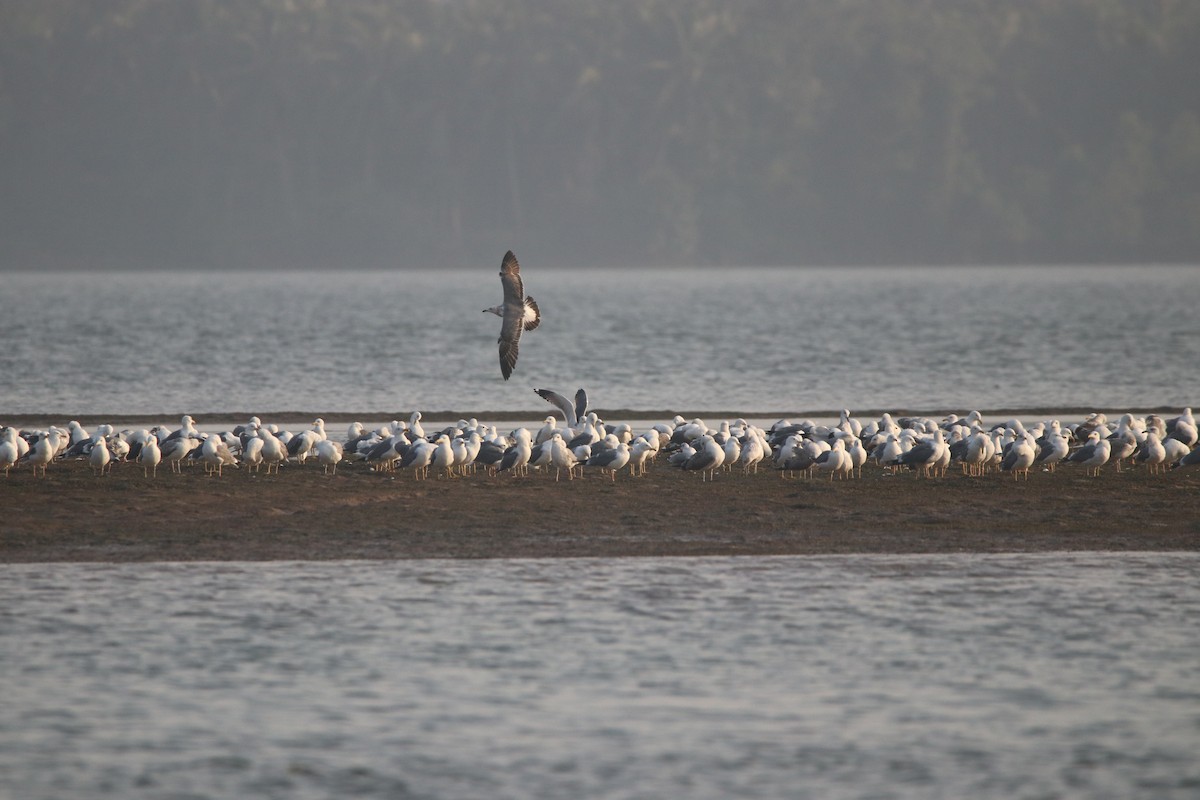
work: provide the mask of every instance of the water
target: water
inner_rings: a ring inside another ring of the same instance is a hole
[[[1200,306],[1200,272],[1193,268],[842,269],[626,270],[562,271],[525,266],[526,287],[543,308],[543,325],[523,338],[516,374],[508,383],[500,379],[496,350],[499,319],[479,312],[501,299],[497,270],[380,273],[0,274],[5,323],[0,328],[0,374],[6,377],[0,401],[4,413],[192,415],[289,411],[391,415],[411,411],[548,411],[530,389],[545,386],[569,393],[582,384],[601,409],[730,411],[743,414],[816,410],[1082,407],[1117,411],[1160,406],[1200,406],[1200,339],[1194,310]]]
[[[18,798],[662,798],[998,797],[1191,798],[1200,794],[1200,557],[1195,554],[1052,554],[721,559],[118,565],[68,564],[5,566],[0,572],[0,683],[0,795]]]

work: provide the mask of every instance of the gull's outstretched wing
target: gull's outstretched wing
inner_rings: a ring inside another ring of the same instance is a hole
[[[584,389],[580,387],[575,396],[575,415],[577,420],[583,419],[587,412],[588,408],[588,402],[587,395]]]
[[[575,409],[567,398],[560,394],[548,389],[535,389],[534,391],[545,400],[555,406],[561,411],[568,426],[575,426],[578,422],[578,417],[576,416]]]

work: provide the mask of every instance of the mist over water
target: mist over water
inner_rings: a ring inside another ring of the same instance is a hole
[[[221,273],[17,274],[0,276],[7,304],[0,369],[7,379],[3,411],[8,413],[159,414],[280,411],[390,413],[406,411],[530,411],[539,417],[549,409],[530,390],[544,386],[569,393],[583,385],[598,409],[731,411],[740,414],[841,409],[955,409],[1063,406],[1105,409],[1200,405],[1200,346],[1194,310],[1200,306],[1200,272],[1192,268],[1148,267],[912,269],[558,270],[524,264],[525,290],[542,305],[543,324],[522,338],[518,367],[508,383],[500,378],[496,349],[499,319],[480,310],[501,300],[497,270],[336,273]]]

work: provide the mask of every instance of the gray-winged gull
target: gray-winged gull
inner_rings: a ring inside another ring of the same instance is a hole
[[[934,433],[932,438],[919,440],[914,443],[913,447],[899,456],[898,463],[911,468],[916,472],[918,477],[922,475],[927,478],[932,477],[931,473],[933,468],[943,453],[943,449],[947,447],[940,427]]]
[[[630,462],[630,448],[625,442],[619,442],[617,446],[594,455],[587,460],[585,466],[599,468],[600,470],[609,472],[614,482],[616,473]]]
[[[1048,468],[1050,472],[1054,471],[1058,461],[1066,457],[1069,451],[1069,446],[1066,436],[1061,432],[1061,428],[1057,420],[1051,422],[1051,430],[1043,438],[1038,441],[1038,449],[1034,464]]]
[[[512,470],[514,475],[525,474],[532,455],[532,447],[529,429],[521,427],[514,432],[515,443],[504,452],[497,472]]]
[[[508,380],[517,362],[520,336],[524,330],[532,330],[540,324],[540,310],[531,297],[525,297],[519,264],[511,249],[504,256],[499,274],[501,279],[504,297],[502,305],[483,310],[502,316],[502,325],[500,335],[498,339],[500,364],[503,378]]]
[[[427,477],[428,468],[432,462],[436,445],[420,437],[408,448],[401,460],[400,465],[402,469],[414,469],[414,480],[420,480]]]
[[[1034,448],[1026,437],[1022,437],[1015,440],[1001,460],[1001,471],[1012,472],[1015,480],[1022,475],[1028,480],[1028,473],[1037,456]]]
[[[1111,442],[1107,439],[1101,439],[1099,433],[1093,430],[1089,435],[1089,441],[1066,458],[1067,462],[1082,464],[1086,469],[1086,474],[1090,476],[1099,476],[1102,468],[1109,460],[1111,452]]]
[[[32,465],[34,476],[37,477],[38,469],[41,466],[42,478],[46,476],[47,465],[53,460],[58,442],[55,432],[51,430],[41,435],[21,461]]]
[[[561,394],[548,389],[534,389],[535,393],[560,410],[563,414],[568,427],[574,428],[587,414],[588,400],[585,389],[581,388],[576,391],[574,403]]]
[[[1181,442],[1190,448],[1200,441],[1200,431],[1195,424],[1189,407],[1186,417],[1182,416],[1175,419],[1168,425],[1169,431],[1167,438]]]
[[[710,434],[704,434],[698,439],[696,452],[680,466],[685,470],[700,470],[702,475],[702,481],[715,479],[715,472],[723,465],[725,458],[725,452]]]
[[[1171,469],[1196,465],[1200,463],[1200,447],[1197,447],[1182,457],[1171,465]]]
[[[1135,462],[1146,464],[1149,472],[1153,474],[1166,470],[1166,451],[1163,445],[1155,433],[1147,433],[1145,440],[1134,457]]]
[[[831,482],[836,475],[852,472],[852,463],[849,456],[846,452],[844,442],[840,437],[834,440],[829,450],[822,453],[813,460],[812,465],[819,472],[828,472]]]

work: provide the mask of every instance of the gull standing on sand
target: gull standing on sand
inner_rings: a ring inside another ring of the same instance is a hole
[[[46,466],[53,460],[58,441],[51,431],[41,435],[22,460],[32,465],[34,476],[36,476],[40,465],[42,472],[42,478],[46,477]]]
[[[1139,441],[1133,425],[1134,421],[1132,414],[1124,414],[1120,419],[1117,430],[1106,438],[1110,443],[1109,460],[1116,462],[1117,472],[1121,471],[1122,461],[1133,455],[1138,449]]]
[[[1139,450],[1134,457],[1135,462],[1146,464],[1149,472],[1153,474],[1166,470],[1166,450],[1156,434],[1148,433]]]
[[[1027,437],[1015,439],[1009,450],[1001,460],[1001,471],[1010,472],[1014,475],[1014,481],[1022,474],[1027,482],[1029,469],[1037,458],[1037,453]]]
[[[1099,433],[1094,430],[1089,434],[1087,443],[1067,457],[1066,461],[1083,465],[1088,476],[1098,477],[1102,468],[1109,460],[1111,452],[1111,442],[1107,439],[1101,439]]]
[[[144,476],[150,477],[152,473],[156,478],[157,467],[162,458],[158,443],[157,438],[153,436],[147,436],[141,444],[136,460],[143,465]]]
[[[574,479],[574,470],[577,460],[575,455],[563,440],[562,434],[556,432],[549,441],[551,462],[556,469],[556,479],[558,483],[562,469],[567,470],[569,481]]]
[[[287,442],[286,447],[289,458],[295,458],[299,463],[303,464],[309,456],[313,454],[317,443],[324,440],[323,433],[323,419],[315,421],[321,423],[321,430],[314,427],[296,434]]]
[[[165,445],[169,442],[181,438],[185,438],[197,436],[198,434],[193,417],[185,414],[181,418],[181,427],[160,440],[160,445]]]
[[[173,473],[181,472],[181,463],[196,446],[198,438],[191,435],[179,436],[171,435],[160,444],[161,458],[169,464]]]
[[[609,472],[614,482],[616,473],[630,462],[630,449],[626,443],[622,442],[615,447],[592,456],[585,462],[585,466],[598,468],[603,472]]]
[[[513,469],[513,475],[524,474],[532,456],[532,447],[530,439],[530,432],[523,427],[514,431],[515,443],[504,452],[497,473]]]
[[[759,462],[763,460],[767,451],[762,439],[754,431],[748,431],[745,442],[741,445],[739,460],[743,467],[743,474],[752,471],[757,474]]]
[[[483,309],[484,313],[493,313],[503,318],[500,335],[498,339],[500,364],[503,378],[508,380],[517,362],[520,336],[523,331],[536,329],[540,323],[540,311],[533,297],[525,297],[518,261],[511,250],[505,254],[499,274],[501,279],[504,296],[503,304],[491,308]]]
[[[631,476],[644,475],[646,470],[646,464],[647,460],[651,459],[656,452],[653,445],[646,439],[642,438],[637,438],[629,448],[630,452],[629,460],[628,464]]]
[[[454,456],[450,438],[446,433],[441,433],[436,441],[431,463],[435,470],[436,477],[440,478],[444,475],[447,479],[453,477]]]
[[[931,439],[923,439],[916,442],[910,449],[899,456],[898,462],[913,469],[919,478],[922,474],[926,479],[931,477],[932,469],[942,454],[942,450],[946,447],[941,429],[938,428]]]
[[[685,470],[697,470],[701,472],[702,482],[715,479],[715,472],[723,465],[725,458],[725,452],[710,434],[704,434],[698,439],[696,452],[685,462],[680,466]]]
[[[259,435],[252,435],[243,442],[241,458],[242,462],[247,468],[247,474],[253,472],[257,473],[261,467],[262,461],[262,450],[264,445],[264,441]]]
[[[5,427],[0,438],[0,466],[4,471],[5,476],[7,479],[10,469],[16,464],[20,457],[17,442],[17,432],[15,428],[9,427]]]
[[[417,438],[406,451],[400,462],[400,469],[414,469],[414,480],[419,480],[426,477],[436,449],[436,445],[423,438]]]
[[[200,460],[203,462],[206,474],[220,477],[224,466],[238,467],[237,461],[229,448],[220,436],[214,434],[205,439],[200,449]]]
[[[1050,422],[1049,429],[1045,435],[1036,441],[1034,445],[1036,452],[1034,464],[1046,468],[1049,472],[1054,472],[1058,462],[1065,458],[1069,452],[1069,444],[1067,438],[1063,433],[1060,421],[1056,419]]]
[[[557,419],[551,415],[544,418],[544,423],[533,441],[533,445],[539,445],[550,439],[557,430]]]
[[[852,472],[852,463],[848,454],[845,450],[844,440],[838,436],[834,441],[830,449],[822,453],[813,460],[812,464],[813,468],[820,472],[828,472],[831,482],[836,475]]]
[[[326,439],[318,442],[315,448],[318,461],[322,466],[325,473],[329,473],[332,466],[332,474],[336,476],[337,466],[343,457],[343,452],[342,445],[338,442]]]
[[[287,460],[287,450],[285,445],[273,432],[265,428],[260,428],[257,435],[263,443],[259,451],[262,463],[266,466],[268,476],[272,471],[273,465],[274,471],[278,475],[280,464]]]
[[[89,456],[89,462],[93,470],[93,475],[104,476],[111,462],[111,454],[108,448],[107,439],[102,435],[98,434],[95,442],[94,440]]]

